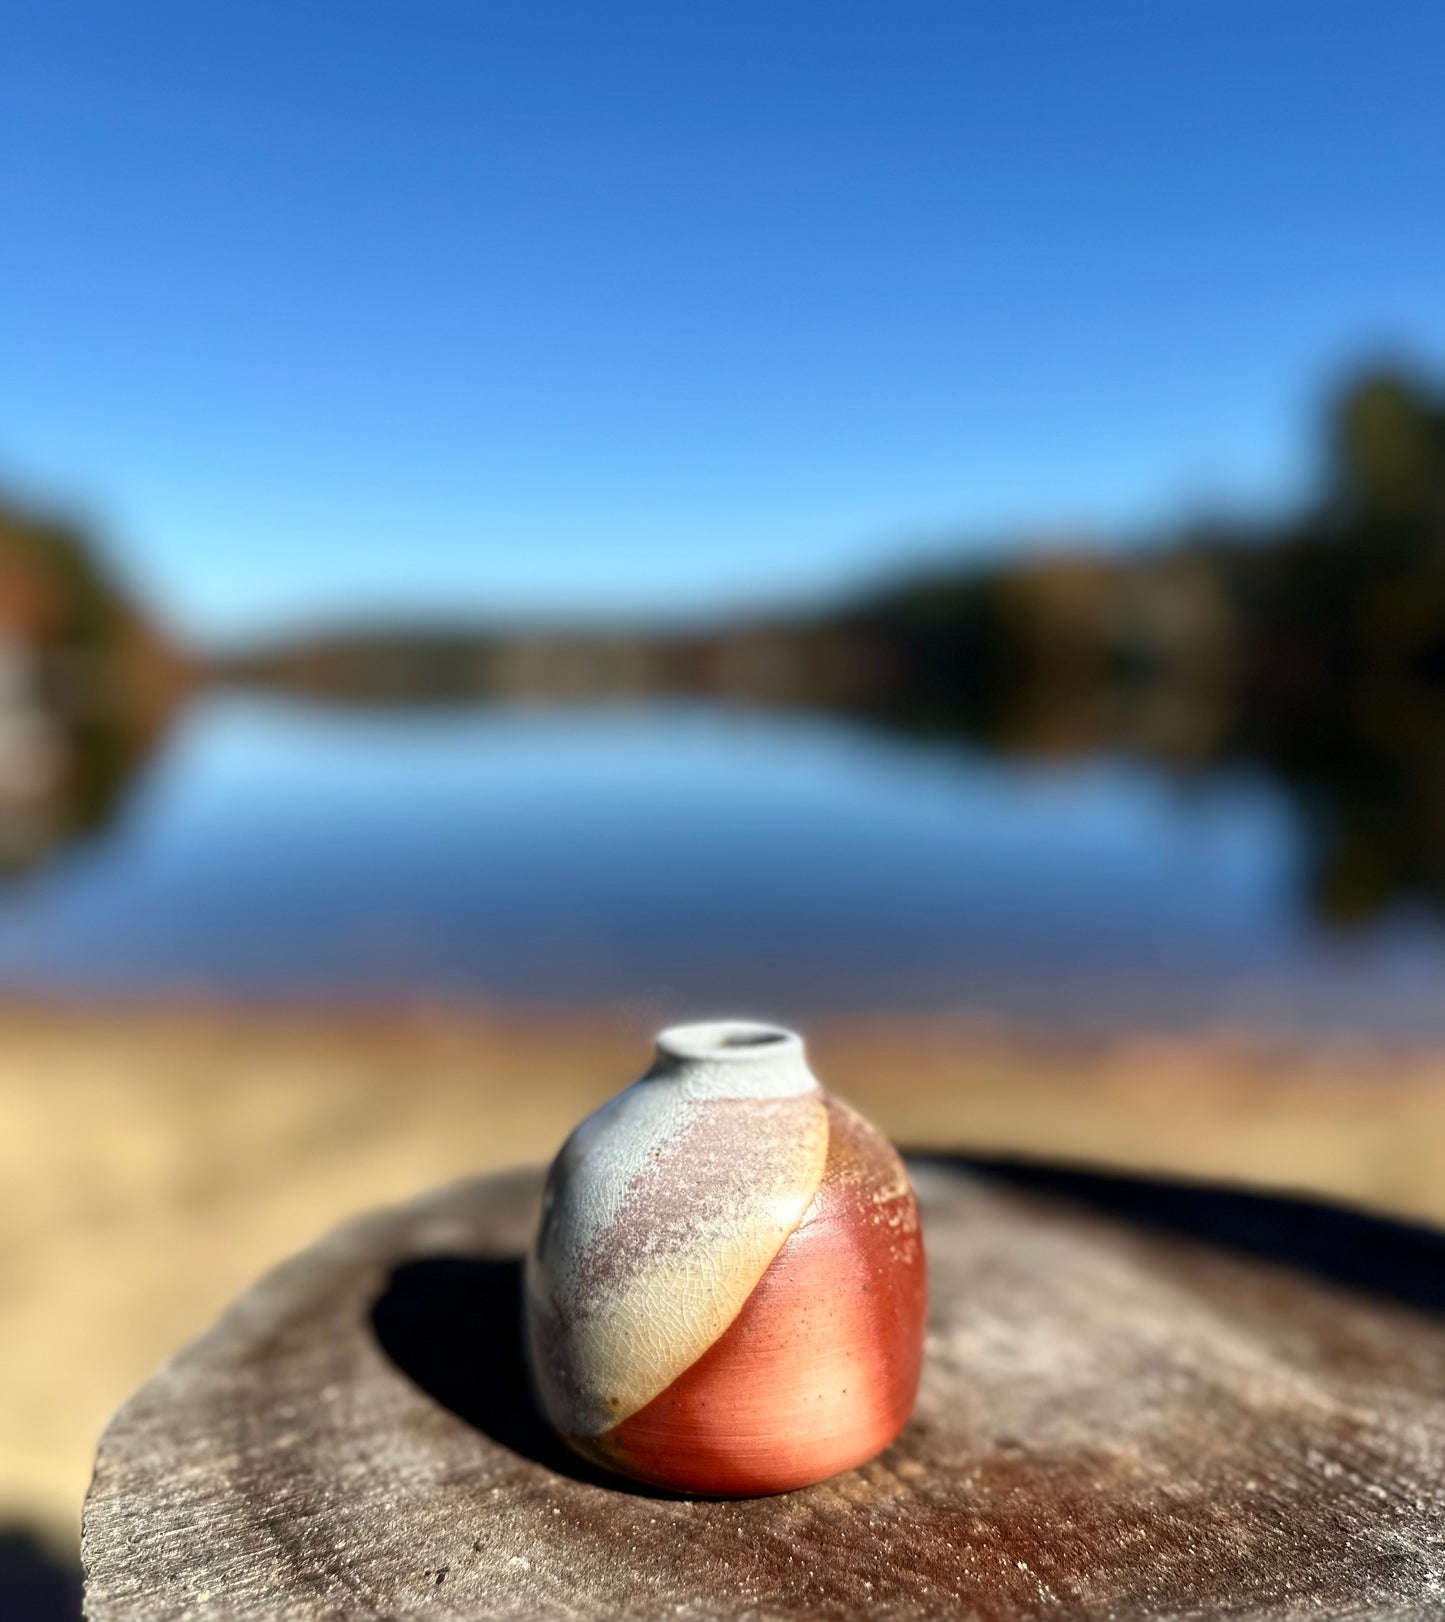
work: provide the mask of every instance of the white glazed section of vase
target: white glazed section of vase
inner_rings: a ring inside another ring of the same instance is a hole
[[[676,1379],[727,1329],[805,1213],[821,1182],[828,1148],[828,1121],[821,1088],[806,1066],[801,1041],[791,1032],[740,1022],[718,1022],[664,1031],[650,1072],[582,1123],[563,1146],[549,1176],[538,1238],[528,1263],[527,1298],[533,1371],[549,1418],[560,1430],[579,1437],[598,1436],[642,1408]]]

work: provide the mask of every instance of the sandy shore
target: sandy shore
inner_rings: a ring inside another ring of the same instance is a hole
[[[9,1007],[0,1016],[0,1399],[0,1527],[23,1525],[71,1548],[95,1440],[109,1413],[140,1380],[262,1270],[350,1214],[474,1171],[546,1159],[578,1118],[640,1071],[650,1034],[624,1018],[543,1019],[440,1012],[365,1016],[212,1010],[103,1012]],[[863,1019],[830,1021],[808,1032],[816,1070],[905,1145],[1002,1151],[1308,1190],[1445,1224],[1445,1052],[1399,1050],[1368,1044],[1315,1047],[1235,1033],[1065,1041],[969,1022]]]

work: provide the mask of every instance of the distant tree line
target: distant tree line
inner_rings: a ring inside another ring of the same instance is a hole
[[[0,871],[32,867],[57,851],[107,828],[142,760],[149,754],[186,684],[185,663],[130,602],[82,528],[32,512],[15,501],[0,501]]]
[[[1100,550],[935,568],[862,592],[836,610],[686,631],[664,626],[530,630],[464,622],[366,626],[268,644],[212,661],[201,673],[208,680],[262,686],[330,703],[402,706],[693,695],[730,703],[824,710],[897,734],[1012,754],[1063,756],[1102,751],[1135,756],[1184,777],[1227,769],[1266,773],[1286,788],[1303,830],[1310,898],[1320,915],[1347,925],[1408,901],[1445,911],[1445,400],[1423,379],[1381,370],[1346,388],[1328,419],[1319,493],[1284,522],[1198,524],[1128,552]],[[83,534],[0,505],[0,743],[15,703],[18,649],[67,761],[49,823],[59,839],[103,825],[194,673],[119,590]]]
[[[961,567],[902,582],[851,606],[836,623],[882,652],[883,677],[861,708],[885,725],[1029,753],[1095,749],[1124,750],[1187,770],[1234,765],[1266,770],[1286,785],[1307,827],[1312,899],[1323,914],[1342,923],[1368,917],[1401,900],[1422,899],[1445,911],[1445,401],[1422,380],[1382,370],[1345,390],[1329,421],[1324,487],[1304,511],[1282,524],[1200,526],[1127,557],[1074,555],[981,568]]]

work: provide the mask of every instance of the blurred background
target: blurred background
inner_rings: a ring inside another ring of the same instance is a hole
[[[654,1027],[687,1014],[744,1013],[802,1023],[823,1074],[905,1143],[995,1149],[1300,1188],[1445,1221],[1445,207],[1438,114],[1445,17],[1434,5],[796,4],[192,4],[17,1],[0,24],[0,195],[7,224],[0,325],[0,1610],[19,1617],[76,1615],[76,1522],[97,1435],[113,1407],[261,1270],[350,1213],[477,1169],[549,1156],[575,1119],[639,1071]]]

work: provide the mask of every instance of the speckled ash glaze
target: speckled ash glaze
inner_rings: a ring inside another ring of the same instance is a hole
[[[926,1300],[925,1268],[916,1203],[899,1155],[872,1126],[824,1091],[807,1067],[800,1038],[776,1027],[720,1021],[665,1030],[649,1073],[578,1126],[551,1167],[527,1275],[528,1344],[536,1387],[550,1421],[578,1452],[624,1474],[674,1490],[720,1496],[770,1493],[808,1485],[868,1460],[899,1433],[911,1413],[920,1373]]]

